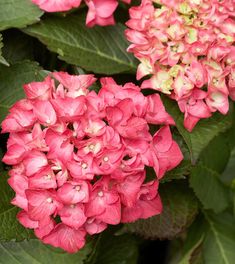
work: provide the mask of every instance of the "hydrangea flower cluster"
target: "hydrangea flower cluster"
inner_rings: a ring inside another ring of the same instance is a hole
[[[13,166],[10,172],[9,184],[17,194],[11,203],[22,209],[18,214],[18,219],[22,225],[35,230],[35,235],[45,243],[62,248],[71,253],[75,252],[84,246],[86,234],[92,235],[102,232],[108,226],[147,218],[162,212],[162,206],[158,191],[159,180],[165,173],[178,165],[183,157],[179,147],[172,137],[169,126],[174,124],[172,117],[166,112],[159,95],[155,94],[145,97],[138,86],[128,83],[123,86],[117,85],[112,78],[101,78],[101,90],[97,93],[88,89],[96,80],[93,75],[70,75],[64,72],[56,72],[46,77],[43,82],[34,82],[24,86],[25,93],[27,98],[19,101],[10,109],[10,113],[2,123],[2,133],[10,133],[7,145],[7,152],[2,160],[6,163]],[[153,168],[157,175],[154,179],[146,180],[146,166]],[[156,126],[156,133],[151,134],[148,123]]]
[[[88,7],[89,8],[86,20],[86,25],[89,27],[96,25],[104,26],[111,25],[115,24],[114,16],[113,15],[118,5],[118,0],[85,0],[85,3]],[[32,0],[32,2],[36,4],[43,10],[49,12],[57,12],[68,11],[74,8],[76,8],[80,6],[82,2],[82,0]],[[128,4],[132,1],[130,0],[122,0],[122,1]]]
[[[207,118],[211,116],[212,112],[218,111],[225,115],[228,111],[229,107],[228,95],[235,101],[235,49],[234,45],[235,35],[235,0],[230,0],[142,0],[140,6],[130,8],[130,19],[127,23],[128,28],[126,32],[127,39],[132,43],[127,50],[133,53],[140,61],[137,73],[137,78],[140,79],[147,75],[151,75],[150,79],[146,80],[142,83],[142,88],[152,88],[168,95],[177,101],[180,109],[184,114],[184,125],[190,132],[201,118]]]

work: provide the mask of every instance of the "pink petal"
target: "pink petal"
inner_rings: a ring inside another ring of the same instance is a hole
[[[39,224],[38,221],[34,221],[30,219],[28,214],[26,213],[28,212],[21,210],[23,211],[21,211],[17,214],[17,218],[22,225],[27,228],[33,229],[38,227]]]
[[[27,176],[31,176],[36,173],[48,164],[48,161],[46,155],[41,152],[35,150],[27,154],[23,161],[23,163],[25,167],[25,172]]]
[[[43,238],[43,242],[47,244],[49,244],[55,247],[59,247],[70,253],[75,253],[85,245],[85,231],[82,229],[76,230],[61,223],[59,223],[50,234]]]
[[[67,225],[73,228],[77,229],[81,227],[86,221],[87,218],[84,213],[84,208],[83,204],[78,204],[76,205],[73,204],[65,206],[57,213],[61,216],[60,217],[62,222]]]

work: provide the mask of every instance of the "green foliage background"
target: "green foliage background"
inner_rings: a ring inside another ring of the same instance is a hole
[[[24,229],[17,221],[15,217],[18,209],[11,205],[10,201],[14,195],[7,183],[7,168],[4,164],[0,165],[1,174],[0,179],[1,192],[0,199],[0,263],[7,264],[46,264],[50,263],[103,264],[138,264],[139,250],[144,239],[166,239],[171,240],[166,263],[195,264],[235,264],[235,115],[232,101],[229,114],[225,116],[216,113],[212,118],[200,121],[192,133],[187,132],[183,126],[183,117],[175,103],[162,95],[165,106],[176,122],[176,127],[173,131],[174,136],[182,148],[185,158],[179,167],[168,173],[162,180],[160,186],[160,192],[164,206],[163,214],[148,219],[110,229],[102,234],[91,238],[84,249],[77,253],[72,255],[40,243],[29,230]],[[25,83],[42,80],[48,71],[63,70],[71,73],[92,72],[100,76],[111,75],[120,83],[135,81],[135,73],[138,63],[131,54],[125,52],[128,45],[123,33],[125,28],[124,22],[127,17],[128,12],[125,6],[118,7],[117,15],[119,23],[112,27],[96,27],[89,29],[85,27],[85,15],[87,10],[83,8],[76,10],[71,14],[45,14],[28,0],[0,0],[0,121],[4,119],[10,107],[18,100],[24,96],[22,86]],[[6,136],[1,135],[1,157],[5,151]]]

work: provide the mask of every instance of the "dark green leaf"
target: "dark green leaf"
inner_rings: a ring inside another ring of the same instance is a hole
[[[180,164],[179,166],[178,166],[174,169],[166,173],[164,177],[161,180],[162,184],[163,183],[178,179],[178,180],[183,179],[185,179],[187,177],[191,170],[191,166],[192,167],[190,162],[186,160],[183,160]]]
[[[183,139],[179,134],[177,131],[173,131],[173,136],[176,141],[178,144],[179,145],[184,157],[183,161],[175,168],[172,170],[167,172],[161,180],[162,184],[164,182],[167,182],[176,179],[185,179],[190,173],[192,167],[190,159],[190,154],[187,146]]]
[[[182,256],[178,264],[193,264],[200,263],[202,258],[202,243],[204,239],[205,235],[205,224],[203,218],[199,216],[189,229],[187,233],[186,239],[183,246],[182,251]]]
[[[18,209],[10,204],[11,199],[14,197],[14,194],[7,182],[8,176],[7,177],[7,172],[0,172],[0,184],[1,188],[0,205],[0,241],[21,240],[32,237],[32,235],[31,231],[24,228],[23,226],[19,224],[18,220],[16,219],[16,215],[18,211]],[[0,258],[1,260],[1,255]]]
[[[0,30],[2,30],[13,27],[16,28],[21,28],[26,26],[27,25],[37,22],[43,13],[38,7],[31,2],[31,0],[1,0],[0,3]]]
[[[227,130],[232,124],[233,118],[232,111],[228,114],[224,116],[218,113],[213,114],[213,117],[206,119],[200,121],[191,133],[186,130],[183,125],[183,113],[181,113],[178,107],[176,102],[165,97],[163,97],[166,109],[173,117],[176,123],[177,128],[187,144],[190,151],[192,162],[195,164],[201,152],[209,143],[214,137]]]
[[[230,149],[231,149],[235,148],[235,111],[233,111],[233,113],[232,117],[233,123],[230,129],[227,131],[226,132],[224,135],[224,136],[227,140],[228,145],[229,143]],[[235,106],[235,103],[232,105]]]
[[[0,122],[3,120],[7,113],[9,108],[18,100],[24,97],[23,84],[28,83],[34,81],[38,81],[42,80],[45,75],[45,71],[40,68],[36,62],[24,61],[26,62],[18,63],[9,67],[0,66]]]
[[[195,167],[193,169],[190,176],[190,185],[193,189],[195,193],[203,205],[204,209],[212,209],[216,212],[220,212],[224,210],[228,206],[229,202],[229,191],[227,187],[223,184],[220,178],[220,174],[224,169],[229,159],[229,155],[230,153],[229,148],[224,137],[221,135],[214,138],[210,143],[203,151],[201,155],[199,164]]]
[[[4,41],[4,46],[2,50],[3,55],[6,60],[7,60],[9,64],[13,64],[24,60],[33,60],[33,48],[34,50],[33,43],[33,39],[27,35],[15,29],[16,30],[9,30],[3,33]]]
[[[216,212],[220,212],[227,208],[227,207],[229,203],[229,192],[228,190],[219,179],[219,174],[215,171],[214,171],[207,167],[202,165],[199,165],[193,169],[191,174],[190,177],[190,185],[193,189],[196,195],[199,199],[203,205],[204,209],[212,209]]]
[[[0,160],[2,160],[4,154],[3,153],[2,149],[0,147]],[[3,171],[4,170],[4,166],[2,162],[0,162],[0,171]]]
[[[224,171],[221,177],[221,178],[224,183],[230,184],[235,178],[235,148],[234,148],[231,153],[230,158],[225,170]]]
[[[204,211],[205,218],[198,218],[190,228],[184,241],[178,239],[178,253],[176,247],[173,252],[173,257],[170,259],[169,264],[233,264],[235,257],[235,220],[231,213],[227,212],[218,215],[211,213],[213,212]]]
[[[172,264],[201,264],[203,263],[202,258],[202,245],[205,235],[205,222],[204,220],[200,215],[189,228],[186,234],[182,235],[181,237],[170,242],[169,252],[168,257],[167,263]]]
[[[98,253],[93,256],[93,258],[89,260],[88,264],[137,264],[138,256],[138,251],[137,242],[135,238],[127,234],[118,236],[113,235],[110,231],[106,231],[99,236],[101,236],[99,242],[97,249],[96,247],[97,252]]]
[[[234,217],[230,214],[226,212],[222,214],[218,215],[213,214],[205,212],[205,216],[208,223],[208,229],[203,246],[203,256],[206,264],[233,264],[235,259],[235,221]]]
[[[169,264],[179,264],[179,262],[182,257],[182,252],[183,242],[181,238],[180,237],[170,241],[168,248],[168,251],[166,263]]]
[[[32,240],[28,241],[24,241],[15,243],[16,242],[9,242],[0,244],[0,263],[3,264],[50,264],[48,263],[55,264],[62,264],[66,263],[71,264],[83,264],[86,259],[91,252],[93,243],[89,243],[82,249],[78,253],[74,254],[68,254],[63,251],[43,244],[38,240]]]
[[[0,64],[2,64],[8,66],[9,66],[8,62],[6,60],[2,55],[3,42],[2,41],[2,36],[0,33]]]
[[[230,154],[230,149],[228,144],[227,143],[226,139],[223,134],[221,134],[213,139],[202,152],[199,159],[205,166],[219,173],[222,173],[226,167],[229,160]]]
[[[225,139],[226,141],[227,139],[227,143],[230,147],[231,152],[230,154],[230,158],[226,167],[222,175],[221,176],[223,182],[227,184],[231,184],[233,180],[234,181],[233,185],[235,182],[235,143],[235,112],[234,110],[233,120],[233,124],[231,128],[223,135]]]
[[[65,17],[53,17],[45,19],[38,24],[28,27],[23,31],[37,38],[43,43],[52,51],[58,53],[60,58],[68,63],[79,66],[89,71],[92,71],[96,73],[113,74],[124,72],[136,71],[136,64],[133,55],[126,52],[128,44],[124,36],[124,26],[118,23],[116,26],[102,27],[95,27],[89,30],[85,25],[84,16],[80,14],[76,15],[72,15]]]
[[[138,234],[146,238],[157,239],[157,238],[164,239],[171,239],[175,237],[185,230],[192,222],[197,214],[198,208],[197,200],[193,194],[193,193],[184,182],[185,181],[178,181],[162,184],[160,186],[160,195],[162,199],[163,205],[163,211],[161,215],[152,217],[146,220],[139,220],[133,223],[125,225],[123,230],[129,232]]]

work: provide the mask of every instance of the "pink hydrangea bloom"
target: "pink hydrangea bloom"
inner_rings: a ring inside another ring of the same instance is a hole
[[[145,96],[141,92],[141,88],[131,83],[120,86],[111,78],[101,78],[101,88],[98,94],[88,89],[96,80],[93,75],[85,75],[73,76],[63,72],[56,72],[49,76],[42,82],[34,82],[24,86],[26,98],[19,101],[11,108],[9,114],[2,123],[2,131],[10,134],[7,145],[8,150],[3,159],[5,163],[13,166],[9,173],[10,177],[8,181],[16,195],[12,203],[23,210],[17,215],[20,223],[27,228],[34,229],[36,236],[44,242],[63,249],[71,253],[75,252],[84,246],[86,234],[94,235],[106,229],[108,225],[116,225],[122,222],[129,222],[150,217],[161,213],[162,206],[158,191],[159,180],[163,177],[165,173],[178,165],[183,157],[178,145],[172,138],[170,127],[174,122],[172,118],[166,111],[158,94]],[[157,177],[146,183],[146,166],[153,167]],[[156,125],[157,132],[150,133],[149,124]]]
[[[32,2],[38,5],[41,9],[46,11],[49,12],[56,12],[67,11],[73,8],[78,7],[79,7],[82,1],[83,0],[32,0]]]
[[[229,107],[228,96],[235,100],[235,76],[234,72],[235,62],[235,21],[234,21],[235,9],[234,0],[220,1],[216,0],[210,1],[202,0],[194,1],[188,0],[184,1],[178,0],[142,0],[140,5],[131,7],[129,11],[130,15],[130,20],[126,23],[129,28],[126,31],[126,37],[132,43],[127,50],[134,54],[140,61],[137,72],[137,80],[148,75],[151,77],[142,83],[142,89],[151,88],[169,95],[173,99],[177,101],[180,109],[185,115],[184,125],[190,132],[201,118],[208,118],[213,112],[218,111],[223,114],[227,114]]]
[[[96,25],[104,26],[111,25],[115,24],[114,16],[113,15],[118,5],[118,1],[116,0],[84,0],[85,3],[88,7],[88,12],[86,20],[86,25],[89,27]],[[82,0],[32,0],[32,2],[39,6],[41,9],[47,12],[57,12],[68,11],[73,8],[76,8],[80,6],[82,2]],[[131,0],[121,0],[124,2],[128,4],[130,4]]]

